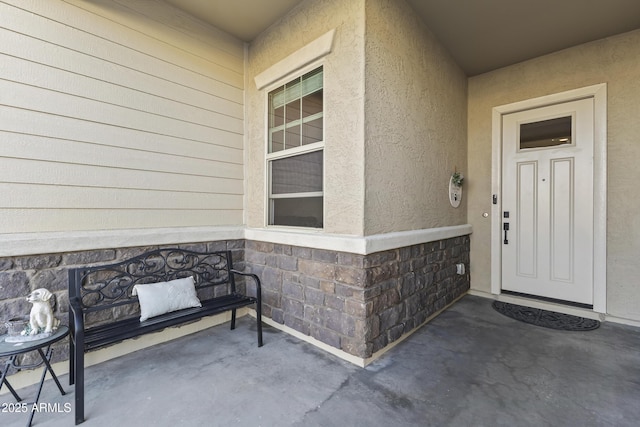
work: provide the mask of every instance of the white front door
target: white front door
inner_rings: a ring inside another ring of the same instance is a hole
[[[593,305],[594,191],[593,159],[594,155],[594,99],[588,98],[503,115],[502,134],[502,289],[530,295],[589,305]]]

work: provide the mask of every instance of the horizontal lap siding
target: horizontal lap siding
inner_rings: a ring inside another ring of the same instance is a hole
[[[242,224],[243,194],[243,100],[244,44],[156,0],[96,0],[89,2],[77,0],[0,0],[0,195],[0,233],[4,233]]]

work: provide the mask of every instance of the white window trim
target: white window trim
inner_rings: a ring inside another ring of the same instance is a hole
[[[271,194],[270,197],[272,199],[280,199],[295,198],[299,198],[310,197],[308,198],[317,197],[323,197],[324,193],[322,192],[305,192],[303,193],[293,193],[275,194]]]
[[[292,226],[270,225],[270,203],[271,197],[269,160],[288,157],[292,155],[321,150],[323,151],[323,187],[326,180],[326,167],[324,167],[324,149],[325,145],[324,140],[326,133],[326,120],[323,120],[323,141],[274,153],[269,153],[269,106],[268,93],[294,79],[322,66],[325,73],[326,71],[324,58],[332,51],[336,30],[334,28],[255,76],[254,81],[258,90],[264,91],[264,106],[265,140],[264,144],[265,160],[265,165],[263,185],[264,203],[263,227],[267,228],[288,229],[304,231],[323,232],[325,228],[290,227]],[[323,218],[326,218],[326,206],[323,202]],[[324,79],[322,88],[326,88],[326,79]],[[325,111],[323,105],[323,116]]]
[[[324,224],[324,218],[326,218],[326,206],[323,199],[323,227],[319,228],[270,224],[273,222],[271,217],[272,213],[271,204],[272,199],[278,199],[291,198],[295,197],[295,193],[287,193],[284,195],[273,195],[271,192],[271,169],[269,165],[271,161],[283,158],[287,158],[299,155],[318,151],[322,151],[323,161],[323,174],[322,178],[323,186],[323,190],[326,177],[325,156],[324,150],[325,148],[326,120],[323,120],[323,140],[315,143],[300,146],[269,153],[269,140],[271,133],[269,117],[269,98],[268,94],[279,87],[316,69],[322,67],[324,72],[325,66],[323,60],[318,60],[299,68],[295,73],[287,73],[286,76],[274,82],[265,88],[264,92],[265,132],[264,150],[265,154],[264,187],[263,193],[265,196],[263,221],[264,220],[264,228],[289,229],[308,231],[322,231],[325,229]],[[300,195],[306,197],[324,197],[324,190],[322,192],[311,192],[301,193]],[[315,115],[325,117],[325,106],[323,101],[323,112]],[[325,89],[325,80],[323,76],[323,90]]]
[[[324,149],[325,144],[324,140],[319,142],[314,143],[279,151],[272,153],[268,153],[268,139],[267,142],[267,153],[265,158],[269,161],[281,158],[287,158],[296,155],[308,153]]]

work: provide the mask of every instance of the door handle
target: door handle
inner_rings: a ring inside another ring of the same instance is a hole
[[[509,230],[509,223],[503,223],[504,237],[504,242],[503,242],[505,245],[508,244],[508,236],[507,234]]]

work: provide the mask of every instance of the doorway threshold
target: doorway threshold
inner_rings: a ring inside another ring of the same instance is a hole
[[[586,304],[556,299],[534,295],[506,290],[502,290],[502,294],[510,295],[523,298],[537,300],[557,304],[573,307],[586,309],[593,310],[593,305]]]

